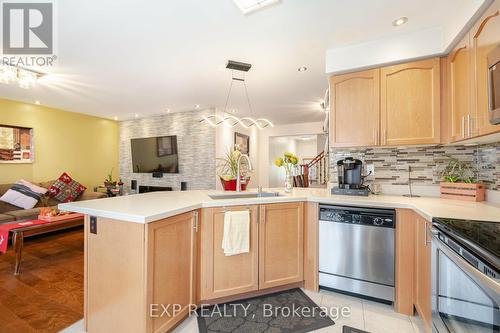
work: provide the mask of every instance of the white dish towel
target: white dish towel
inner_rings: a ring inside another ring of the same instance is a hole
[[[225,212],[224,219],[224,230],[223,234],[222,247],[226,256],[231,256],[249,252],[250,236],[250,212],[247,210],[243,211],[233,211]]]

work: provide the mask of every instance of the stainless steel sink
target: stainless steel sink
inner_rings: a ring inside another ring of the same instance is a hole
[[[215,200],[226,199],[252,198],[274,197],[277,197],[281,195],[277,192],[237,192],[235,193],[208,194],[210,198]]]

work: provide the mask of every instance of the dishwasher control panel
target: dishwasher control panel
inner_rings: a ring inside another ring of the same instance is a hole
[[[382,209],[363,208],[359,207],[332,206],[320,205],[319,220],[321,221],[342,223],[362,225],[391,228],[395,228],[395,214],[394,210]]]

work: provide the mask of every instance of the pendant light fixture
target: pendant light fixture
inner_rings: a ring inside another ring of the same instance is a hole
[[[36,84],[37,80],[46,74],[29,69],[11,65],[8,63],[0,61],[0,83],[8,84],[11,82],[17,82],[19,86],[24,89],[28,89]]]
[[[215,127],[222,125],[233,127],[239,125],[245,128],[249,128],[253,126],[261,130],[267,127],[274,127],[272,122],[263,118],[255,119],[251,117],[244,117],[240,118],[227,113],[227,108],[231,94],[232,88],[235,81],[243,83],[245,91],[246,98],[251,115],[253,111],[248,92],[245,79],[245,73],[251,69],[252,65],[250,64],[229,60],[226,66],[226,68],[231,70],[232,74],[231,82],[223,110],[222,115],[217,114],[217,110],[216,109],[213,115],[203,115],[201,122],[205,122],[209,125]],[[243,74],[242,77],[238,77],[238,76],[234,74],[239,72]]]

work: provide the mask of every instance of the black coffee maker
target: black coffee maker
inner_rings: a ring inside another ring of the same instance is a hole
[[[363,181],[364,177],[362,176],[363,162],[360,160],[349,157],[345,158],[345,159],[337,161],[338,183],[338,187],[334,187],[332,190],[332,194],[354,195],[361,196],[367,196],[369,192],[367,187],[363,185]]]

